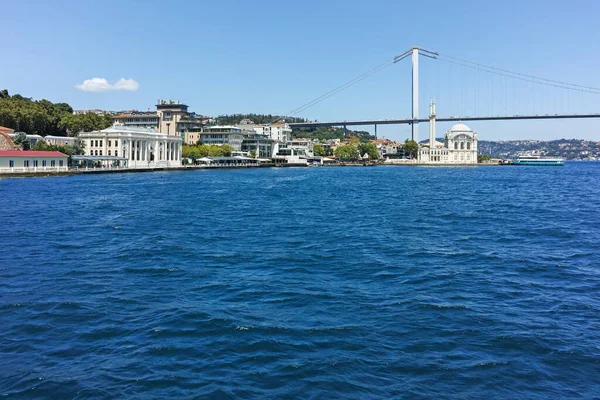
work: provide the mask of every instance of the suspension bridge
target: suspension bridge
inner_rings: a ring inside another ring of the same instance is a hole
[[[419,117],[419,56],[446,61],[452,64],[489,74],[498,75],[507,80],[526,82],[548,88],[549,87],[565,91],[577,92],[582,94],[600,95],[600,88],[569,83],[557,80],[547,79],[490,66],[450,56],[441,55],[438,53],[417,47],[413,47],[389,61],[362,74],[290,112],[286,116],[294,116],[386,68],[401,61],[410,56],[412,60],[412,117],[403,118],[358,120],[299,122],[288,124],[292,127],[343,127],[346,133],[348,126],[373,126],[377,137],[377,125],[406,124],[412,126],[412,139],[418,142],[419,138],[419,123],[430,122],[429,118]],[[497,114],[492,115],[472,116],[467,115],[457,116],[437,117],[435,121],[442,122],[462,121],[527,120],[578,119],[600,118],[600,113],[564,113],[546,113],[501,115]],[[512,96],[516,96],[516,88]]]

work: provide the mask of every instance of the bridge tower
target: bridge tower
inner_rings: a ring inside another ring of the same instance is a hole
[[[419,48],[414,46],[411,50],[412,54],[412,117],[413,121],[411,127],[412,125],[412,139],[418,143],[418,116],[419,115],[418,108],[418,83],[419,67],[418,62]]]
[[[419,54],[431,58],[436,59],[439,55],[438,53],[419,48],[420,47],[413,47],[400,55],[394,57],[393,63],[397,63],[410,55],[412,56],[412,120],[411,124],[412,128],[412,139],[418,143],[419,139],[418,124],[419,115],[418,106],[418,97],[419,88],[418,90],[419,74]]]

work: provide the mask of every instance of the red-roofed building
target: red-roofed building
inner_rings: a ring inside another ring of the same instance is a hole
[[[1,126],[0,127],[0,133],[11,134],[13,134],[15,131],[13,129]]]
[[[14,150],[19,148],[15,145],[12,139],[9,135],[14,134],[14,130],[4,127],[0,126],[0,151],[3,150]]]
[[[0,173],[40,172],[61,171],[66,171],[68,168],[68,156],[57,151],[32,151],[10,150],[0,150]]]

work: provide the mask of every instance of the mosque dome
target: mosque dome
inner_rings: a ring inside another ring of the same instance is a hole
[[[461,122],[458,122],[460,123],[453,125],[449,131],[450,132],[473,132],[469,127]]]

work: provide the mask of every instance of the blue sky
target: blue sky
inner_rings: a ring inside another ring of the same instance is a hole
[[[445,54],[504,69],[587,86],[600,87],[600,32],[596,16],[600,15],[599,1],[418,1],[305,1],[301,2],[267,1],[32,1],[3,2],[3,21],[0,32],[3,61],[0,65],[0,87],[37,99],[69,102],[74,108],[131,109],[153,109],[158,98],[180,100],[199,113],[213,116],[230,113],[286,113],[416,45]],[[459,115],[600,112],[600,95],[561,90],[493,75],[441,61],[421,58],[420,116],[427,116],[429,99],[436,97],[439,116]],[[406,59],[297,115],[318,121],[410,117],[411,60]],[[580,138],[600,140],[600,120],[574,121],[486,122],[470,123],[482,140]],[[103,78],[109,86],[121,80],[120,89],[91,92],[75,88],[91,78]],[[411,133],[408,126],[379,127],[380,135],[402,140]],[[440,135],[450,124],[438,124]],[[428,125],[421,125],[423,138]]]

